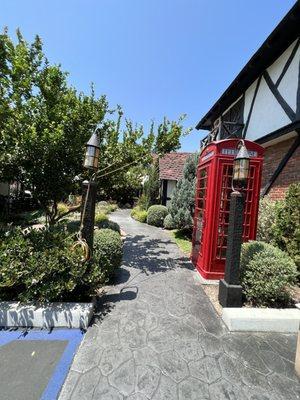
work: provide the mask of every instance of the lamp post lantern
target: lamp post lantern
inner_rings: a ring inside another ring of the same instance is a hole
[[[94,224],[97,187],[96,183],[94,179],[96,171],[98,170],[100,149],[98,136],[97,131],[100,127],[98,125],[95,130],[86,145],[86,149],[84,161],[83,166],[87,169],[94,172],[91,178],[82,182],[82,193],[81,216],[81,220],[80,233],[81,237],[86,243],[88,247],[88,258],[90,258],[92,254],[93,248]]]
[[[247,188],[247,182],[249,171],[250,158],[247,149],[243,140],[239,142],[239,149],[233,165],[232,192],[230,196],[230,202],[229,221],[225,268],[225,274],[224,279],[220,280],[219,287],[219,302],[224,307],[242,307],[242,287],[240,284],[240,257],[243,233],[244,202],[245,200],[243,190]]]
[[[99,143],[99,139],[96,131],[95,131],[90,138],[86,145],[86,150],[84,162],[83,166],[87,169],[94,170],[95,172],[98,168],[99,162],[99,154],[100,150]]]
[[[250,159],[248,151],[243,140],[242,139],[240,143],[239,141],[240,146],[237,154],[234,160],[233,169],[233,186],[237,184],[237,187],[245,189],[247,185],[247,181],[249,173]]]

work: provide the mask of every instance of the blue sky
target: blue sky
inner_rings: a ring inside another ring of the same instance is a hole
[[[94,82],[97,95],[106,94],[112,107],[121,103],[127,117],[144,125],[146,131],[152,118],[158,123],[164,115],[173,120],[185,112],[188,116],[184,125],[193,127],[223,92],[248,60],[293,5],[295,0],[124,0],[53,0],[49,1],[33,0],[1,0],[0,25],[2,29],[6,25],[12,35],[18,26],[27,40],[31,41],[35,34],[39,34],[43,40],[45,52],[51,63],[59,63],[70,73],[69,82],[80,91],[89,92],[90,82]],[[200,140],[205,132],[193,130],[191,134],[182,140],[182,151],[194,151],[198,149]]]

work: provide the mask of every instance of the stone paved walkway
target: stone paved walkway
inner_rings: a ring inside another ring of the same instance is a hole
[[[191,265],[171,240],[167,232],[132,220],[126,210],[113,213],[113,219],[119,223],[127,234],[124,251],[124,262],[116,285],[112,287],[102,299],[94,323],[88,330],[74,361],[60,396],[59,400],[88,400],[92,399],[107,400],[222,400],[294,400],[300,398],[300,385],[294,373],[293,363],[296,345],[296,335],[268,334],[231,334],[225,329],[197,280]]]

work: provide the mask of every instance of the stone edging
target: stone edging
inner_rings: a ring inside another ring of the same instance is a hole
[[[267,332],[295,333],[299,331],[300,314],[300,310],[296,308],[282,309],[258,308],[223,308],[222,319],[230,331]]]
[[[86,329],[88,326],[94,312],[94,302],[88,303],[62,302],[57,302],[42,304],[29,303],[25,304],[18,302],[0,302],[0,327],[22,327],[53,328],[79,328]]]

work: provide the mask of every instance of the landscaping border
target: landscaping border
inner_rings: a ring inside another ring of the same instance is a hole
[[[44,328],[48,329],[53,328],[76,328],[87,329],[94,312],[94,301],[90,303],[62,302],[56,302],[43,304],[39,303],[25,303],[4,301],[0,303],[0,327],[10,328],[15,327],[27,327]]]
[[[299,331],[300,315],[300,310],[296,308],[279,309],[263,308],[245,308],[223,308],[222,319],[230,331],[264,332],[295,333]]]

